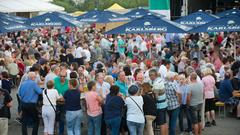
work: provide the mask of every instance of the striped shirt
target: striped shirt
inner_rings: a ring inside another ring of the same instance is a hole
[[[164,92],[164,94],[157,97],[157,105],[156,103],[157,107],[158,110],[162,109],[166,109],[168,105],[167,102],[166,98],[166,94]]]

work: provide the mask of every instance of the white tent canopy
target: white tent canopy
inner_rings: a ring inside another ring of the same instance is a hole
[[[41,0],[0,0],[0,12],[8,13],[17,12],[40,12],[57,11],[63,11],[64,9],[63,7],[55,5],[51,3],[46,2]]]

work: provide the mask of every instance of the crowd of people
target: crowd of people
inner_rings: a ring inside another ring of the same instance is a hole
[[[138,34],[104,35],[102,31],[98,31],[93,27],[82,30],[75,28],[49,28],[44,28],[0,35],[0,70],[1,78],[0,101],[0,135],[8,135],[8,121],[11,117],[10,107],[18,108],[17,121],[21,123],[23,135],[28,135],[28,128],[33,128],[32,134],[37,135],[40,121],[43,121],[45,135],[60,134],[79,135],[83,132],[82,127],[86,128],[88,135],[104,135],[108,134],[115,135],[124,134],[137,135],[156,135],[155,129],[160,129],[160,135],[175,135],[177,126],[179,123],[179,134],[183,135],[184,133],[202,135],[202,129],[217,125],[215,113],[215,102],[220,101],[229,106],[229,112],[237,118],[240,119],[240,98],[235,96],[240,93],[240,45],[238,33],[212,33],[190,34]],[[11,104],[15,97],[18,101],[18,106]],[[11,91],[16,91],[17,95],[13,95]],[[183,124],[186,119],[187,125]]]

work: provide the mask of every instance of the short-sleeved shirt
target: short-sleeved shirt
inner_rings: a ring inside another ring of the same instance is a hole
[[[127,106],[127,121],[128,121],[139,123],[144,123],[145,121],[144,115],[142,111],[143,111],[143,104],[144,104],[142,96],[131,96],[131,98],[129,97],[126,98],[125,103]],[[140,109],[141,107],[141,111]]]
[[[57,89],[57,90],[60,95],[64,95],[65,93],[68,89],[68,80],[67,78],[64,84],[61,83],[60,78],[61,77],[56,77],[54,80],[55,89]]]
[[[157,110],[167,109],[168,105],[166,97],[166,96],[165,92],[164,94],[160,95],[157,97],[157,101],[156,106],[157,106]]]
[[[127,94],[128,87],[127,84],[124,82],[120,82],[119,80],[115,82],[115,86],[116,85],[119,87],[120,91],[120,93],[124,95],[125,97]]]
[[[209,99],[214,98],[214,94],[215,80],[213,76],[209,75],[204,77],[203,76],[202,81],[204,85],[204,89],[205,99]]]
[[[47,89],[45,90],[44,90],[42,94],[43,98],[43,105],[51,105],[52,102],[52,105],[56,105],[57,98],[58,100],[60,97],[56,89]],[[50,99],[51,103],[49,102]],[[49,98],[49,100],[47,99]],[[48,98],[47,97],[48,95]]]
[[[182,104],[185,105],[187,104],[187,96],[189,92],[189,90],[188,85],[179,85],[178,90],[179,88],[178,92],[181,93],[182,99]]]
[[[189,93],[191,93],[190,106],[195,106],[200,104],[203,103],[203,85],[200,83],[196,82],[196,83],[189,84],[188,89],[189,87]]]
[[[109,95],[110,89],[110,84],[106,83],[108,82],[103,82],[102,86],[100,83],[97,83],[96,86],[96,90],[99,95],[100,95],[100,94],[99,90],[102,89],[103,98],[105,99],[107,95],[108,93]]]
[[[166,109],[171,110],[178,108],[180,106],[178,101],[177,92],[177,87],[175,83],[173,82],[166,82],[165,84],[166,98],[167,96],[168,108]]]
[[[81,109],[80,99],[81,95],[80,91],[76,89],[70,89],[66,91],[64,95],[65,103],[65,110],[68,111],[76,111]]]
[[[95,117],[101,114],[102,114],[102,109],[100,104],[98,100],[97,101],[98,93],[95,91],[90,91],[86,93],[85,96],[86,103],[87,107],[87,114],[90,116]]]
[[[124,54],[125,52],[125,48],[123,47],[125,44],[124,40],[123,39],[119,39],[117,43],[118,43],[118,51],[120,54]]]
[[[12,101],[12,99],[10,95],[6,90],[0,89],[0,118],[10,118],[10,113],[9,113],[10,111],[8,106],[7,108],[7,104]]]

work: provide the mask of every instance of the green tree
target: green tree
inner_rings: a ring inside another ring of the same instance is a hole
[[[148,6],[148,0],[85,0],[85,2],[84,3],[79,5],[75,5],[73,1],[72,3],[72,0],[54,0],[53,4],[54,3],[61,6],[65,7],[65,8],[67,12],[71,12],[79,10],[85,11],[92,10],[96,8],[100,9],[98,10],[102,10],[106,9],[112,5],[112,4],[117,3],[126,8],[130,8],[143,7]]]

